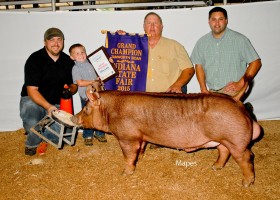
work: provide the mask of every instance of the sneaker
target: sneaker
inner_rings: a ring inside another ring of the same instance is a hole
[[[37,148],[37,153],[40,155],[44,155],[47,149],[48,144],[45,142],[41,142]]]
[[[92,146],[93,145],[93,141],[92,137],[89,137],[84,139],[84,144],[87,146]]]
[[[107,142],[107,140],[105,136],[106,135],[101,136],[97,135],[94,134],[94,137],[100,142]]]
[[[37,147],[32,148],[26,147],[25,148],[25,155],[27,155],[32,156],[36,154],[36,151]]]

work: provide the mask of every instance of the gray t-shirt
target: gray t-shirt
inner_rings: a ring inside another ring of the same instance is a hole
[[[72,75],[74,84],[77,84],[77,80],[96,80],[97,76],[97,75],[93,67],[89,61],[87,60],[84,62],[79,62],[75,61],[75,64],[72,69]],[[86,88],[88,87],[80,87],[79,85],[78,90],[78,92],[81,98],[85,100],[87,99],[86,92]]]

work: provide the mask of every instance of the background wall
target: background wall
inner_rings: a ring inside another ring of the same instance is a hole
[[[23,82],[24,74],[24,64],[29,55],[35,51],[43,47],[43,35],[46,29],[50,27],[59,27],[64,33],[66,38],[64,51],[68,54],[68,48],[74,43],[78,42],[84,44],[89,54],[103,44],[104,46],[105,35],[101,34],[101,30],[107,30],[114,31],[122,29],[132,33],[143,33],[143,17],[151,10],[142,10],[140,11],[107,11],[97,12],[93,11],[63,12],[18,13],[4,12],[0,12],[0,22],[1,26],[0,37],[0,88],[1,92],[0,97],[1,101],[0,108],[0,131],[16,130],[22,127],[22,123],[19,114],[19,107],[20,93]],[[228,27],[242,33],[248,37],[261,57],[263,65],[261,70],[255,79],[255,83],[252,92],[246,101],[250,101],[255,106],[255,113],[259,120],[272,119],[280,119],[280,79],[278,74],[280,73],[280,27],[278,23],[280,18],[280,1],[273,2],[266,2],[223,6],[228,11],[229,21]],[[164,24],[164,31],[162,35],[175,39],[184,45],[190,55],[196,41],[203,35],[210,31],[208,24],[208,12],[212,7],[200,7],[202,8],[184,9],[153,10],[162,16]],[[199,92],[198,82],[194,76],[188,87],[190,92]],[[77,94],[74,97],[74,109],[76,113],[81,109],[80,104]]]

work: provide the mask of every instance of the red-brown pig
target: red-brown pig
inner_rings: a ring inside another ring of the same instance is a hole
[[[89,100],[84,108],[76,115],[72,116],[72,121],[81,127],[100,130],[114,135],[118,140],[124,156],[125,164],[124,174],[131,174],[134,172],[137,160],[143,156],[145,148],[147,142],[153,143],[172,148],[181,149],[188,152],[203,148],[217,147],[219,155],[217,160],[212,167],[215,170],[223,168],[231,154],[232,156],[242,170],[243,176],[242,184],[246,187],[254,183],[255,175],[254,176],[253,154],[249,148],[249,143],[260,135],[261,128],[256,122],[252,120],[242,103],[224,94],[179,94],[157,93],[126,92],[112,91],[100,91],[98,92],[88,89],[87,94]]]

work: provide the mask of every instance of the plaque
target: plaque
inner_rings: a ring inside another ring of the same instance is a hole
[[[96,72],[102,81],[104,81],[104,82],[108,80],[114,76],[118,74],[118,72],[115,67],[114,63],[112,63],[109,61],[110,57],[106,50],[104,46],[102,46],[100,47],[90,54],[89,53],[88,58],[90,62],[93,66]]]

